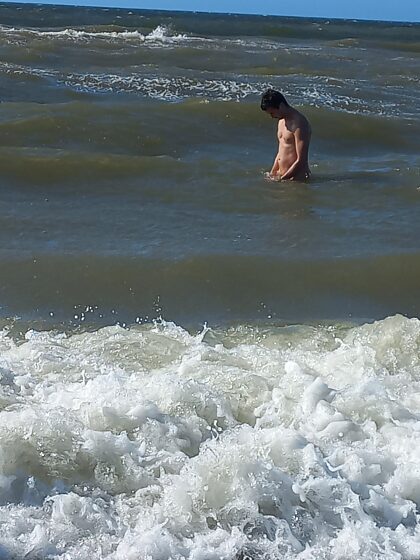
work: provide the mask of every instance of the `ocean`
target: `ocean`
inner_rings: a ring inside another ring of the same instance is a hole
[[[0,560],[128,560],[419,560],[420,548],[420,24],[48,6],[1,3],[0,12]],[[266,182],[276,151],[276,122],[260,110],[260,96],[269,86],[277,89],[312,122],[311,182]]]

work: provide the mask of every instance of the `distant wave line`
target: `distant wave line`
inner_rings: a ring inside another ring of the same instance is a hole
[[[61,38],[75,40],[82,40],[99,38],[108,39],[134,39],[143,42],[168,42],[198,40],[205,40],[204,38],[181,34],[173,34],[168,26],[159,25],[148,34],[144,34],[137,30],[131,31],[124,29],[120,31],[89,31],[81,29],[66,28],[62,30],[56,31],[49,30],[45,31],[35,29],[10,27],[0,25],[0,33],[15,33],[19,35],[24,35],[55,38]]]

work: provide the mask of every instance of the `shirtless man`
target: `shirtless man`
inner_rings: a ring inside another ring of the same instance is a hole
[[[269,89],[262,95],[261,105],[261,109],[270,115],[272,118],[279,119],[277,137],[278,135],[279,147],[271,170],[266,176],[272,180],[294,180],[303,181],[308,179],[311,173],[309,168],[308,159],[308,153],[311,134],[311,128],[307,119],[298,111],[290,106],[282,94],[274,89]]]

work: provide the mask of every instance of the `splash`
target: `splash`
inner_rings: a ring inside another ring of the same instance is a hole
[[[183,34],[178,34],[169,27],[164,25],[159,25],[148,34],[141,33],[139,30],[129,30],[122,28],[117,30],[107,31],[103,30],[99,25],[96,30],[77,29],[69,28],[58,30],[45,30],[9,27],[0,25],[0,31],[3,35],[3,39],[9,43],[18,44],[28,44],[32,42],[45,39],[81,43],[88,43],[99,40],[110,41],[114,42],[118,40],[126,42],[148,43],[153,44],[174,43],[182,41],[196,40],[199,38]]]
[[[28,331],[23,339],[13,339],[5,328],[0,337],[1,382],[0,387],[0,515],[3,556],[130,559],[267,558],[279,559],[418,558],[420,543],[418,508],[420,497],[418,490],[419,359],[420,321],[397,316],[357,327],[335,326],[238,327],[222,331],[206,328],[194,335],[174,324],[162,322],[125,329],[116,326],[78,334]]]

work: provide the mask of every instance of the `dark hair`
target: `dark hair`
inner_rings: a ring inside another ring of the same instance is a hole
[[[263,95],[261,101],[261,110],[265,111],[270,108],[274,108],[278,109],[281,103],[284,103],[287,107],[289,105],[284,96],[279,91],[272,89],[268,89]]]

